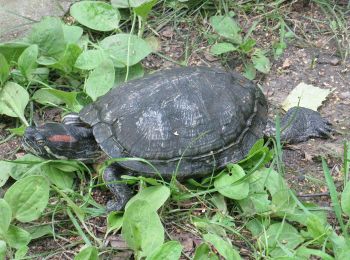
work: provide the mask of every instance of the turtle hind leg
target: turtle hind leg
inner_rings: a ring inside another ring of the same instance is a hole
[[[284,142],[293,143],[297,143],[305,141],[313,137],[327,138],[330,137],[333,130],[330,123],[325,119],[321,117],[320,113],[307,108],[301,107],[294,107],[289,109],[281,121],[281,140]]]
[[[121,177],[120,177],[124,172],[125,174],[125,169],[124,169],[116,163],[112,164],[106,168],[103,174],[103,178],[105,183],[108,188],[112,193],[114,197],[114,199],[108,201],[106,207],[108,212],[113,211],[119,211],[123,209],[128,201],[133,195],[133,193],[131,189],[126,185],[128,184],[121,183]]]

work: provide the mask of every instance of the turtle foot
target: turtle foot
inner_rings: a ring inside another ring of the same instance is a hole
[[[124,171],[120,166],[116,164],[111,165],[105,169],[103,176],[104,181],[109,189],[112,193],[114,195],[114,199],[108,201],[106,207],[108,212],[113,211],[118,211],[123,210],[125,206],[129,199],[133,196],[133,192],[132,191],[126,184],[122,183],[121,184],[121,180],[120,176],[125,173],[125,169]]]
[[[329,138],[333,130],[331,124],[325,119],[321,117],[320,113],[307,108],[299,107],[290,108],[281,121],[281,140],[285,142],[292,143],[297,143],[305,141],[313,137],[325,138]]]

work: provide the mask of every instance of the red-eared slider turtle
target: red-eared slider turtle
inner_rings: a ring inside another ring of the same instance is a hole
[[[225,72],[217,69],[201,67],[188,67],[167,70],[149,75],[143,78],[131,81],[113,89],[87,106],[77,115],[68,116],[62,123],[48,123],[38,127],[27,127],[23,140],[24,147],[29,151],[44,158],[77,159],[86,161],[95,157],[100,148],[111,158],[134,157],[146,159],[167,179],[177,170],[177,178],[200,177],[224,167],[228,162],[235,162],[243,158],[255,142],[262,137],[267,123],[267,102],[261,90],[252,82],[237,74]],[[310,137],[320,137],[329,136],[330,126],[318,113],[305,108],[294,108],[286,114],[281,123],[283,129],[282,140],[296,142],[305,140]],[[122,161],[107,168],[104,175],[105,182],[120,180],[120,174],[125,174],[125,170],[142,175],[154,175],[154,169],[147,164],[136,160],[132,161]],[[132,193],[125,184],[108,184],[117,199],[107,205],[108,209],[122,209]]]

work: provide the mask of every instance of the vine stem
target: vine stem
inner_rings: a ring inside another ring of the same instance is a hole
[[[135,26],[136,20],[136,13],[134,12],[132,24],[131,30],[128,38],[128,45],[127,58],[127,62],[126,66],[127,66],[126,70],[125,83],[128,79],[129,75],[129,71],[130,55],[131,40],[131,36],[132,37]]]

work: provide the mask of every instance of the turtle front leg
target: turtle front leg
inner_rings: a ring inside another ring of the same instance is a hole
[[[114,163],[112,164],[106,168],[103,174],[103,178],[106,185],[113,194],[114,195],[114,199],[108,201],[106,207],[108,212],[113,211],[118,211],[123,209],[128,201],[133,195],[133,193],[131,189],[126,185],[128,184],[120,183],[121,179],[121,175],[125,174],[125,169],[124,169],[116,163]]]
[[[289,109],[281,121],[281,141],[289,143],[297,143],[305,141],[313,137],[329,138],[333,130],[330,123],[325,119],[321,117],[320,113],[307,108],[301,107],[294,107]]]

